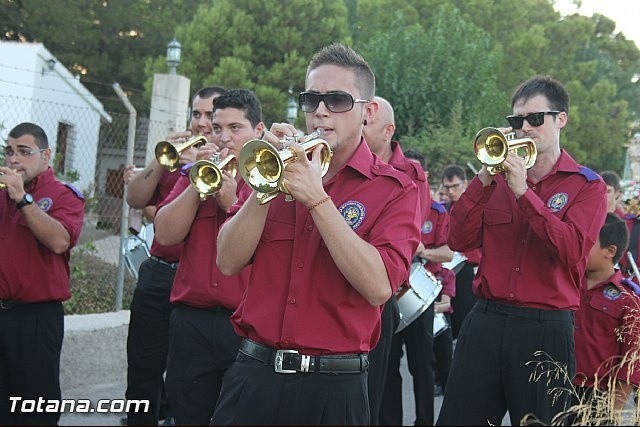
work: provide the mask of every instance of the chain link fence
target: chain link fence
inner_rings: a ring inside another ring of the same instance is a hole
[[[81,191],[86,199],[84,225],[80,240],[71,257],[71,273],[72,299],[66,303],[67,312],[98,311],[112,311],[116,300],[111,288],[116,288],[122,240],[120,223],[122,214],[124,186],[122,176],[127,157],[127,143],[129,120],[129,114],[113,112],[105,114],[90,106],[85,107],[54,102],[0,95],[0,136],[4,144],[11,129],[21,122],[32,122],[42,127],[47,134],[52,154],[50,165],[59,179],[72,185]],[[148,118],[138,116],[136,122],[134,164],[140,167],[145,165],[147,141],[160,141],[167,135],[149,135],[150,123]],[[83,308],[78,306],[85,304],[78,301],[79,287],[77,282],[87,283],[87,277],[95,277],[95,286],[110,288],[97,290],[86,298],[105,298],[104,307]],[[125,278],[125,291],[123,308],[128,308],[130,295],[135,281],[128,273]],[[4,164],[5,160],[0,149],[0,162]],[[113,293],[114,297],[110,301],[108,296]]]

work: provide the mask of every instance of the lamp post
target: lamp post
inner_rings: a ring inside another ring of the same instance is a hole
[[[287,103],[287,120],[289,124],[295,124],[296,118],[297,120],[298,110],[298,106],[296,102],[293,97],[292,87],[290,86],[288,91],[289,95],[289,99]]]
[[[176,69],[180,62],[181,44],[174,38],[167,46],[167,54],[166,61],[169,68],[170,74],[176,74]]]

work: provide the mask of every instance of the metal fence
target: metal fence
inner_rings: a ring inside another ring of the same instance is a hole
[[[0,94],[0,136],[3,142],[7,139],[9,131],[20,122],[32,122],[41,126],[47,134],[52,152],[51,166],[58,178],[73,185],[84,193],[86,199],[84,227],[78,246],[88,249],[104,262],[117,267],[120,262],[121,243],[126,236],[122,236],[121,227],[124,188],[122,174],[127,161],[127,145],[129,121],[129,114],[113,112],[100,115],[92,106],[82,107],[45,101],[8,96]],[[134,164],[144,167],[147,142],[163,140],[165,135],[149,135],[149,129],[160,126],[151,126],[148,118],[138,116],[136,122],[134,153]],[[118,279],[115,267],[113,279],[114,286]],[[0,150],[0,162],[4,165],[4,160]]]

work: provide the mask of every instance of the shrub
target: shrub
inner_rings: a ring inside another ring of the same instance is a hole
[[[63,304],[65,314],[83,314],[115,311],[116,290],[118,267],[108,263],[94,255],[95,249],[92,243],[88,243],[75,249],[72,253],[70,261],[70,269],[71,279],[70,284],[72,297]],[[129,309],[136,281],[125,271],[122,308]]]

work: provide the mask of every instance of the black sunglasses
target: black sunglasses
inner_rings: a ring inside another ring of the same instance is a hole
[[[554,116],[560,113],[560,111],[548,111],[542,112],[532,113],[526,116],[518,116],[512,115],[505,117],[513,129],[521,129],[523,126],[525,118],[529,124],[534,127],[540,127],[544,122],[544,116],[548,114]]]
[[[312,92],[301,92],[299,95],[299,105],[303,112],[310,113],[315,112],[322,100],[328,110],[335,113],[340,113],[349,111],[353,108],[355,103],[368,103],[370,100],[354,99],[349,93],[338,91],[323,94]]]

